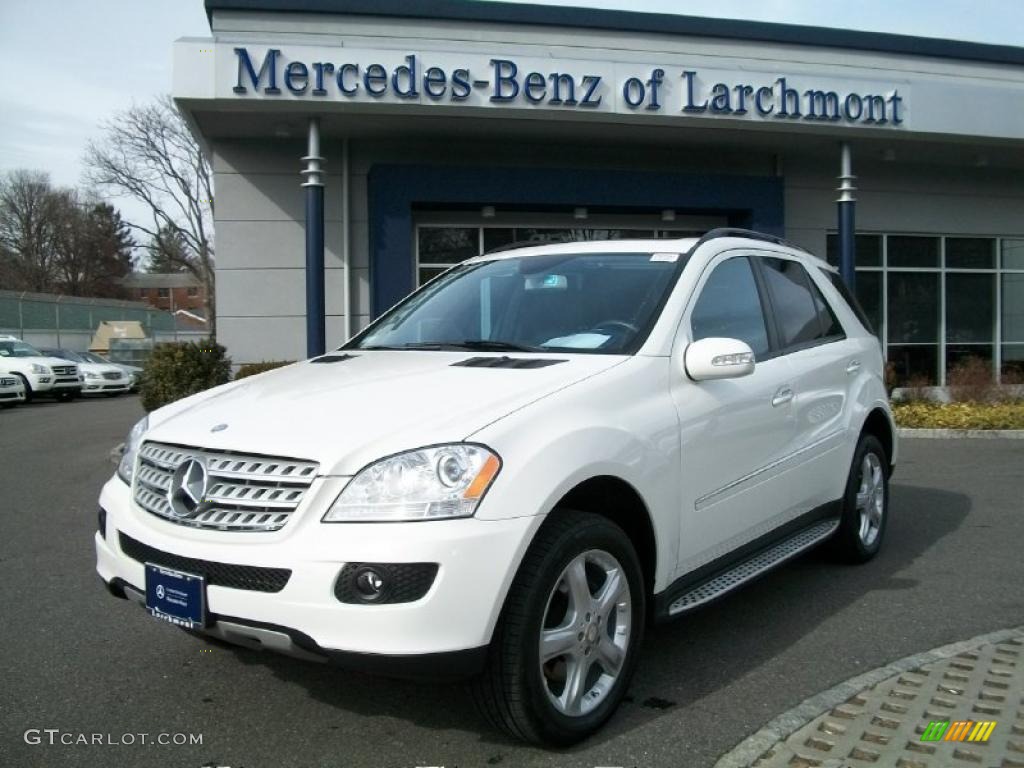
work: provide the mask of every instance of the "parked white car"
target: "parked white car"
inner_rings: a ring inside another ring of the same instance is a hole
[[[82,394],[101,394],[109,396],[115,396],[129,391],[131,387],[131,381],[129,376],[121,367],[106,363],[98,363],[90,361],[83,353],[61,348],[48,348],[41,350],[46,354],[56,358],[76,363],[82,379]]]
[[[115,595],[139,600],[155,617],[232,642],[377,670],[475,675],[477,700],[487,717],[516,737],[563,746],[590,735],[610,717],[626,692],[648,621],[682,616],[822,542],[844,561],[865,562],[879,552],[888,519],[888,480],[896,459],[896,436],[885,391],[880,344],[837,275],[824,261],[770,236],[719,229],[698,240],[586,242],[511,250],[470,259],[425,285],[336,352],[203,392],[155,411],[131,430],[117,473],[101,490],[96,569]]]
[[[65,360],[44,355],[39,350],[14,336],[0,334],[0,367],[19,378],[25,390],[25,401],[30,401],[35,397],[53,397],[65,401],[74,399],[81,393],[82,385],[77,365]]]
[[[129,379],[129,387],[131,391],[136,391],[141,383],[141,376],[144,369],[141,367],[112,361],[96,353],[89,351],[77,353],[88,362],[112,366],[118,368],[126,373]]]
[[[0,367],[0,407],[11,407],[25,401],[25,390],[23,385],[21,379],[14,375],[5,372]]]

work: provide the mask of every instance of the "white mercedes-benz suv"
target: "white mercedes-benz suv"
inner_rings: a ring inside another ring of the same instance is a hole
[[[113,594],[139,601],[157,618],[236,643],[398,674],[471,674],[481,709],[495,724],[523,739],[564,746],[599,729],[621,702],[636,664],[645,626],[695,609],[821,542],[846,562],[866,562],[880,550],[888,515],[888,480],[896,458],[895,431],[885,391],[881,345],[836,273],[825,262],[772,236],[720,229],[698,239],[588,242],[513,249],[464,261],[425,285],[337,351],[201,393],[156,410],[132,429],[116,474],[102,489],[96,545],[98,572]]]

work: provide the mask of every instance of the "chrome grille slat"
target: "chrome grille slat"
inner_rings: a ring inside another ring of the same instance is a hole
[[[252,455],[157,443],[147,441],[141,446],[134,482],[134,497],[137,504],[150,513],[181,525],[228,531],[273,531],[285,526],[317,475],[317,462],[286,458]],[[177,466],[190,459],[200,459],[206,467],[208,480],[202,504],[193,512],[183,517],[177,514],[166,496]]]

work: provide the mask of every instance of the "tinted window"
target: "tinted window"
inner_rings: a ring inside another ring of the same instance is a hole
[[[819,325],[823,329],[823,333],[826,338],[842,337],[845,335],[842,327],[830,306],[815,283],[808,276],[808,280],[815,304],[816,311],[819,319]]]
[[[768,354],[769,344],[763,310],[751,267],[747,257],[731,258],[716,267],[703,287],[691,316],[691,328],[694,341],[710,337],[721,337],[738,339],[748,344],[758,359]]]
[[[822,270],[865,328],[876,335],[875,327],[869,318],[863,306],[851,293],[848,287],[839,274],[826,270]],[[879,273],[871,272],[857,273],[857,289],[859,293],[873,299],[870,303],[873,316],[880,317],[881,311],[881,285]]]
[[[821,337],[823,333],[814,299],[809,286],[808,278],[800,262],[783,259],[766,257],[761,259],[764,266],[764,275],[771,297],[780,336],[780,345],[785,348],[812,342]]]

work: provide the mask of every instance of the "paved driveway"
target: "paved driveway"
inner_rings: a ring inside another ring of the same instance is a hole
[[[136,397],[62,404],[43,402],[0,413],[0,594],[3,598],[0,700],[0,765],[165,766],[512,766],[705,766],[777,713],[837,682],[905,655],[992,630],[1024,624],[1024,507],[1024,440],[906,440],[894,485],[893,516],[881,557],[867,567],[835,567],[813,552],[723,601],[649,634],[628,703],[600,736],[568,752],[547,752],[508,741],[481,722],[463,688],[389,681],[249,651],[213,646],[150,619],[139,608],[106,595],[93,571],[92,537],[98,488],[113,471],[106,454],[142,413]],[[122,745],[71,745],[25,744],[26,729],[58,729],[72,736],[96,733],[118,742],[129,734],[202,733],[202,746]]]

